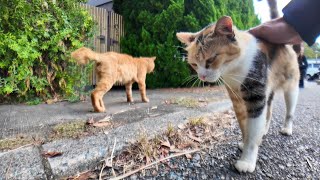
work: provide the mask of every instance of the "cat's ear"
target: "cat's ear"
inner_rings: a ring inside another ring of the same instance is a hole
[[[188,45],[195,40],[195,34],[193,33],[183,32],[179,32],[181,33],[176,33],[176,35],[179,41],[187,45]]]
[[[155,55],[154,57],[149,58],[153,61],[157,60],[156,59]]]
[[[231,18],[232,17],[226,16],[224,16],[220,18],[217,22],[215,28],[215,33],[219,35],[235,36],[234,35],[233,26],[233,22]]]

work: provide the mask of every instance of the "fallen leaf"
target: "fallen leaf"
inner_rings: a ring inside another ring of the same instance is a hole
[[[159,114],[149,114],[149,117],[155,117],[161,115]]]
[[[97,121],[100,122],[108,122],[113,118],[111,116],[107,116],[102,119]]]
[[[169,141],[161,141],[161,146],[164,146],[170,148],[171,146]]]
[[[92,124],[92,126],[97,127],[106,127],[110,125],[112,123],[110,122],[96,122]]]
[[[192,159],[192,156],[188,153],[186,154],[185,155],[187,159]]]
[[[53,98],[55,99],[49,99],[45,102],[48,104],[49,104],[49,105],[54,103],[58,101],[57,98]]]
[[[190,134],[188,134],[188,137],[193,140],[198,142],[201,143],[203,142],[203,140],[194,136]]]
[[[185,129],[186,128],[184,124],[179,124],[178,127],[180,129]]]
[[[198,101],[199,102],[208,102],[204,99],[199,98]]]
[[[93,118],[91,117],[92,118],[88,119],[87,124],[90,125],[91,125],[95,122]]]
[[[106,159],[108,160],[105,160],[105,166],[111,168],[113,167],[112,163],[110,159]]]
[[[75,176],[73,176],[66,179],[68,180],[85,180],[92,179],[96,179],[98,178],[96,174],[91,171],[87,171],[87,172],[82,173]]]
[[[64,153],[58,152],[53,151],[51,152],[43,152],[42,155],[47,158],[51,158],[59,156],[60,156]]]
[[[183,152],[183,151],[179,149],[174,148],[169,150],[171,151],[169,152],[174,153],[178,153]]]
[[[152,175],[155,176],[159,173],[155,170],[153,170]]]
[[[193,144],[195,143],[190,143],[192,142],[188,143],[180,144],[178,146],[179,149],[184,149],[189,147],[193,147]]]
[[[146,165],[150,163],[151,161],[149,157],[147,156],[145,157],[146,161]]]

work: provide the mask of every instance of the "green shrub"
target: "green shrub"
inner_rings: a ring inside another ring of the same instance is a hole
[[[88,68],[84,69],[76,65],[74,61],[70,60],[70,52],[75,49],[83,46],[87,38],[92,36],[93,20],[86,10],[79,7],[78,1],[74,0],[1,0],[0,12],[1,16],[0,23],[0,101],[7,101],[11,100],[26,101],[35,98],[45,99],[60,95],[64,97],[73,96],[81,89],[83,79],[83,73],[88,74]]]
[[[204,27],[210,23],[214,22],[223,15],[231,15],[236,25],[241,29],[245,29],[258,24],[259,20],[254,13],[253,4],[252,0],[244,0],[242,1],[236,0],[150,0],[114,0],[114,10],[123,16],[124,20],[125,34],[121,41],[121,50],[126,53],[136,56],[157,56],[155,72],[147,77],[147,85],[152,88],[159,87],[176,87],[183,86],[185,81],[189,77],[191,72],[189,67],[182,56],[184,52],[175,35],[178,31],[197,31]]]

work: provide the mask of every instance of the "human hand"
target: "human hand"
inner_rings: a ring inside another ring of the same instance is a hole
[[[302,42],[302,40],[299,34],[295,31],[293,27],[286,23],[284,19],[282,17],[280,18],[274,19],[264,23],[256,27],[250,29],[249,32],[250,33],[255,36],[255,37],[260,38],[272,43],[279,44],[298,44]]]

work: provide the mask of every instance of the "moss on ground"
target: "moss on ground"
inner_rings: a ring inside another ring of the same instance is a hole
[[[71,122],[63,123],[55,125],[52,129],[52,134],[50,135],[50,139],[53,140],[65,138],[76,138],[82,135],[87,131],[86,122],[84,121],[77,121],[75,122]]]
[[[199,100],[192,98],[185,97],[181,97],[179,98],[175,98],[171,100],[171,103],[174,104],[178,104],[178,105],[187,107],[192,108],[199,107]]]
[[[35,143],[36,142],[33,138],[29,137],[20,136],[16,137],[15,137],[3,139],[0,140],[0,151],[8,150],[13,149],[29,144]]]

